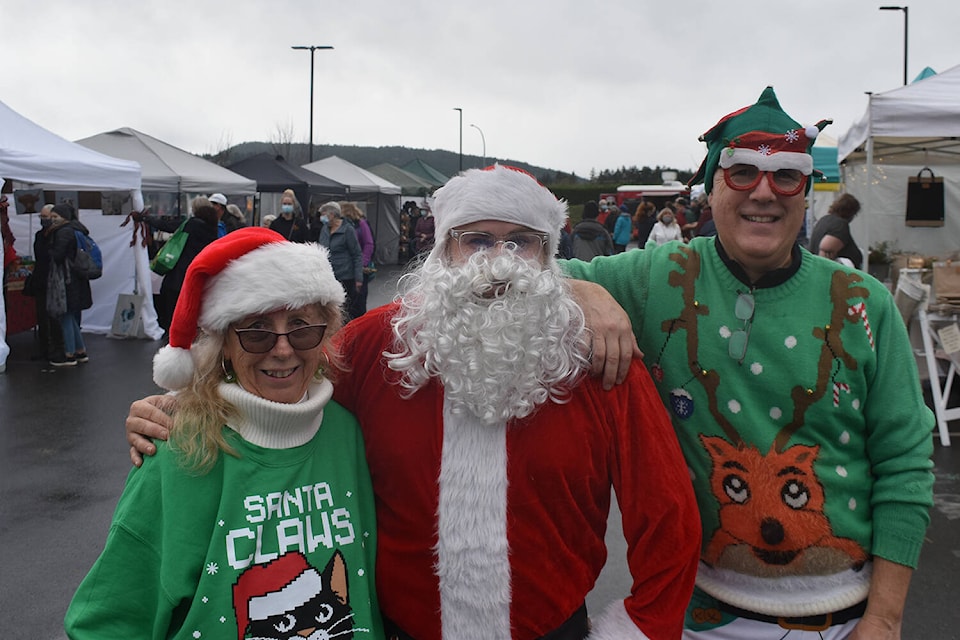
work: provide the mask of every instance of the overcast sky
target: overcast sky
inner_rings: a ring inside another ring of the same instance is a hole
[[[305,143],[309,137],[310,52],[290,50],[292,45],[331,45],[335,50],[315,52],[314,143],[459,150],[459,107],[463,109],[463,153],[491,155],[587,176],[593,170],[646,165],[696,169],[705,151],[696,138],[726,113],[755,102],[765,85],[774,85],[784,109],[802,124],[834,118],[824,133],[836,139],[864,114],[867,91],[882,92],[903,85],[904,12],[879,10],[882,1],[672,0],[487,0],[479,4],[447,0],[151,0],[1,0],[2,101],[31,120],[72,141],[128,125],[193,153],[210,153],[244,141],[276,141],[283,129]],[[912,0],[909,5],[908,75],[911,81],[927,65],[940,73],[960,63],[960,1]]]

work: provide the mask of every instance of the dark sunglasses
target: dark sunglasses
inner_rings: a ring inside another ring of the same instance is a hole
[[[266,353],[272,350],[281,336],[286,337],[291,347],[295,350],[301,351],[313,349],[321,343],[327,328],[327,324],[317,324],[304,326],[285,333],[280,333],[262,329],[233,329],[239,340],[241,347],[249,353],[259,354]]]

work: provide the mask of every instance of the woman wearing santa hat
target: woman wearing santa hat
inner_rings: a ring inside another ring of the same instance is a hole
[[[362,437],[354,417],[332,400],[331,363],[338,360],[329,343],[340,326],[344,291],[333,275],[326,249],[314,244],[291,243],[269,229],[256,227],[237,230],[207,246],[189,266],[170,329],[169,342],[154,359],[154,381],[177,394],[178,408],[170,441],[149,462],[131,473],[116,511],[104,551],[78,589],[65,618],[70,638],[141,637],[263,638],[383,636],[375,592],[376,529],[373,498]]]

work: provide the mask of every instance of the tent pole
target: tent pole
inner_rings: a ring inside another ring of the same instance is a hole
[[[872,106],[873,96],[871,93],[868,97],[866,142],[866,186],[865,190],[866,196],[865,209],[866,211],[864,229],[864,251],[863,270],[869,273],[870,233],[870,222],[871,212],[875,213],[877,209],[873,205],[873,193],[872,182],[874,151],[874,141],[872,133]]]

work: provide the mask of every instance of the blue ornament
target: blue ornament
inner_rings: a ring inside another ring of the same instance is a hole
[[[670,405],[674,415],[681,419],[687,419],[691,417],[694,411],[694,402],[691,394],[681,387],[670,391]]]

